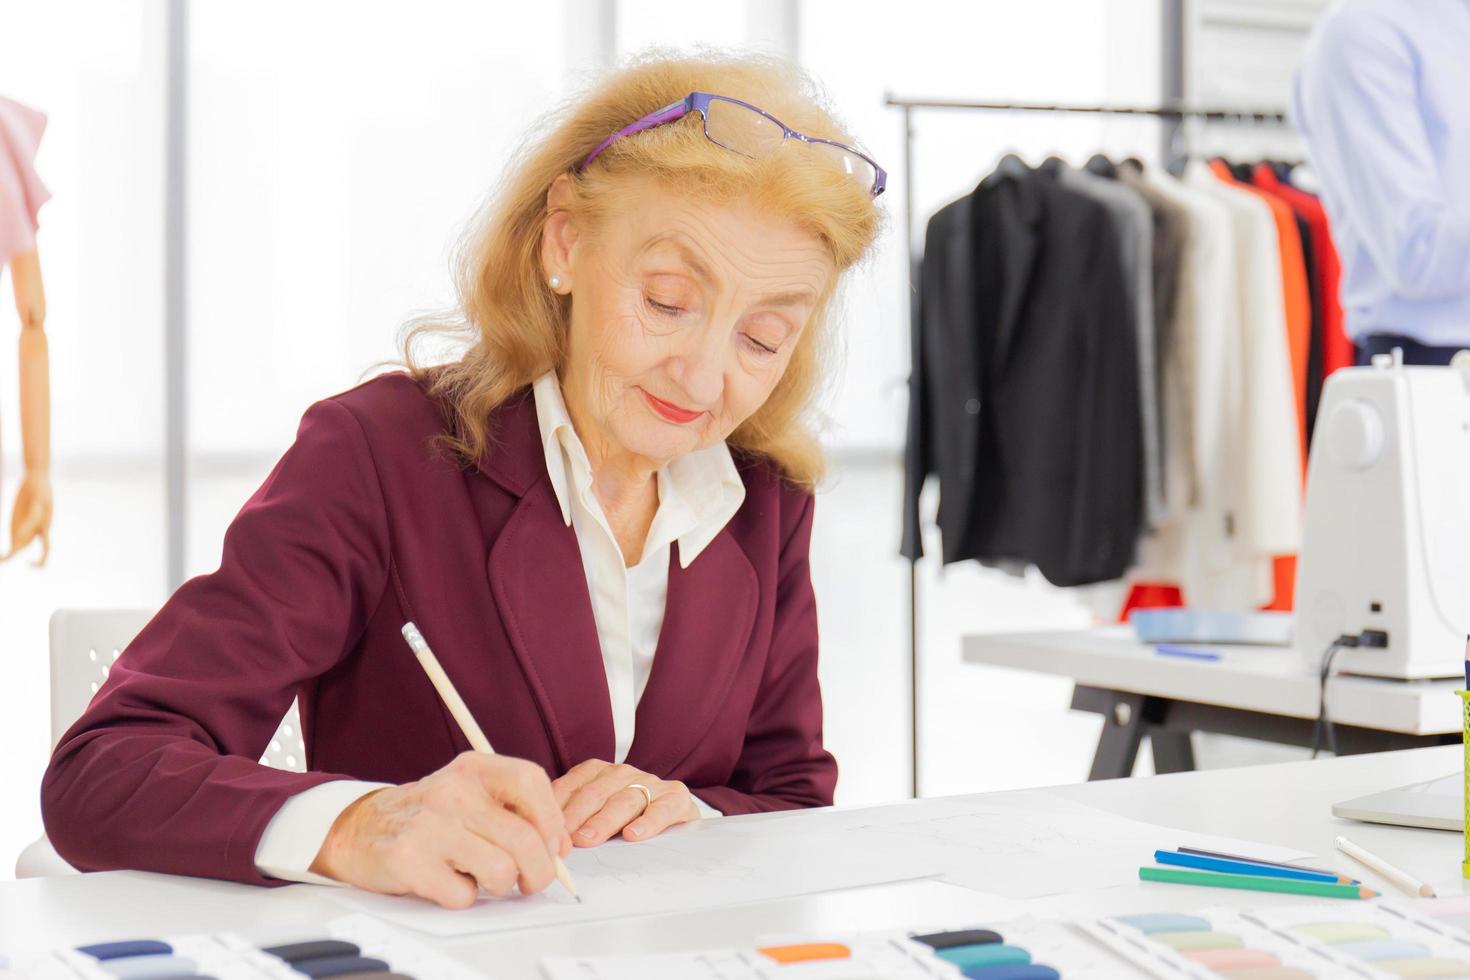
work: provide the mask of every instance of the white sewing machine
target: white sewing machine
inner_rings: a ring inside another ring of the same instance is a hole
[[[1386,634],[1385,646],[1341,649],[1334,663],[1341,671],[1395,678],[1460,677],[1470,626],[1470,351],[1457,355],[1452,367],[1404,367],[1397,353],[1379,357],[1372,366],[1338,371],[1325,384],[1309,461],[1303,536],[1295,590],[1297,650],[1315,664],[1338,636],[1376,629]]]

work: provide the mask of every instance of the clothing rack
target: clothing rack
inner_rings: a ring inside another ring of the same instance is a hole
[[[1195,118],[1208,121],[1231,122],[1256,122],[1282,124],[1287,122],[1286,114],[1279,110],[1263,108],[1188,107],[1180,105],[1138,106],[1111,106],[1076,104],[980,102],[960,100],[903,98],[887,95],[884,105],[903,109],[906,123],[912,109],[941,109],[1071,113],[1098,115],[1142,116],[1174,119]]]
[[[1172,122],[1176,133],[1185,120],[1242,124],[1290,125],[1286,113],[1280,110],[1258,107],[1200,107],[1171,104],[1130,106],[969,101],[965,100],[906,98],[885,94],[885,106],[902,110],[904,187],[902,207],[907,269],[914,271],[916,232],[913,210],[914,113],[921,110],[981,111],[1029,113],[1051,113],[1079,116],[1111,116],[1157,118]],[[919,797],[919,635],[917,558],[910,565],[910,655],[912,796]],[[910,282],[910,292],[917,284]]]

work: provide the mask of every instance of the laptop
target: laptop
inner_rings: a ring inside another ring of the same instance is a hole
[[[1464,830],[1465,792],[1465,774],[1459,771],[1447,776],[1337,803],[1332,806],[1333,816],[1366,822],[1455,831]]]

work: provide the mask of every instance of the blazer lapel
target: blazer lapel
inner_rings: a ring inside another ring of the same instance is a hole
[[[604,666],[581,556],[573,529],[565,524],[547,477],[537,434],[534,405],[528,394],[524,400],[504,407],[495,445],[480,461],[481,471],[521,498],[491,549],[487,567],[490,587],[514,651],[540,707],[550,739],[563,771],[589,758],[611,759],[614,749],[614,732]]]
[[[677,560],[677,546],[671,550],[666,610],[648,685],[637,708],[635,736],[628,758],[629,764],[662,777],[673,770],[703,739],[725,699],[736,670],[749,647],[758,601],[758,581],[753,565],[726,528],[683,570]]]

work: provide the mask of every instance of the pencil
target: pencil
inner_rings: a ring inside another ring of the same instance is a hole
[[[406,622],[401,629],[402,634],[433,685],[474,750],[493,756],[495,751],[413,621]],[[552,853],[557,880],[580,904],[581,900],[569,870],[560,856]]]
[[[1334,841],[1338,849],[1387,879],[1396,886],[1413,895],[1420,897],[1437,897],[1432,887],[1422,882],[1342,836],[1337,836]]]
[[[1311,881],[1302,881],[1246,875],[1196,871],[1171,868],[1140,867],[1139,872],[1140,880],[1168,883],[1205,886],[1348,899],[1365,899],[1375,897],[1380,894],[1371,888]]]
[[[1222,658],[1218,652],[1207,650],[1199,650],[1172,644],[1157,644],[1154,649],[1158,655],[1169,656],[1206,661],[1218,661]]]
[[[1251,862],[1159,850],[1154,855],[1156,863],[1209,871],[1293,880],[1314,881],[1333,884],[1346,884],[1346,880],[1335,872],[1279,867]]]
[[[1299,870],[1313,872],[1318,872],[1322,870],[1305,865],[1286,862],[1276,862],[1253,857],[1182,846],[1176,849],[1180,854],[1189,854],[1242,862],[1269,867]],[[1345,884],[1360,884],[1358,880],[1338,875],[1338,882]]]

